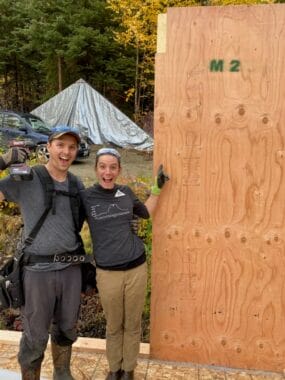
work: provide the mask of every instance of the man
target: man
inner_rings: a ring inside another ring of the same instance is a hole
[[[55,191],[53,199],[53,204],[31,244],[24,244],[24,252],[28,259],[24,268],[23,283],[25,303],[21,308],[23,330],[18,357],[22,374],[22,380],[40,380],[40,371],[50,331],[52,352],[54,367],[54,379],[67,380],[73,379],[70,370],[70,362],[72,345],[76,339],[76,325],[80,304],[81,282],[81,272],[80,265],[74,265],[64,258],[74,256],[80,251],[79,233],[72,211],[70,199],[68,195],[70,176],[68,169],[76,157],[80,138],[76,130],[65,126],[60,126],[55,128],[49,138],[47,148],[50,155],[49,161],[45,166],[52,180]],[[16,181],[10,175],[0,181],[0,201],[5,199],[19,204],[24,223],[24,239],[28,238],[46,208],[46,194],[37,171],[33,169],[33,176],[31,180]],[[23,161],[25,157],[22,151],[14,148],[0,158],[0,169],[4,169],[16,161]],[[84,188],[83,184],[75,177],[79,191]],[[59,262],[55,259],[58,255],[62,258]]]

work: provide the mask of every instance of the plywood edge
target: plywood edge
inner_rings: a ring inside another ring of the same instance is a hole
[[[167,25],[167,14],[160,14],[158,15],[157,34],[157,53],[165,53],[166,51],[166,45]]]
[[[105,339],[79,337],[73,345],[73,350],[79,352],[77,351],[84,352],[90,351],[101,352],[105,352],[106,348],[106,343]],[[20,340],[22,332],[4,330],[0,330],[0,344],[19,345]],[[145,343],[140,343],[140,350],[139,355],[144,357],[148,357],[150,349],[149,348],[149,344]],[[50,339],[48,344],[50,346]]]

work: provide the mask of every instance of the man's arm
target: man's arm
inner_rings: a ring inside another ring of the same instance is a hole
[[[25,162],[25,161],[27,157],[27,153],[25,149],[21,148],[13,147],[14,148],[10,148],[5,154],[1,155],[0,156],[0,171],[4,170],[11,165],[16,163],[20,163]]]
[[[21,148],[13,147],[8,150],[5,154],[1,155],[0,156],[0,172],[4,170],[11,165],[15,163],[20,163],[25,161],[27,157],[27,153],[25,149]],[[5,199],[4,195],[0,190],[0,201],[2,201]]]

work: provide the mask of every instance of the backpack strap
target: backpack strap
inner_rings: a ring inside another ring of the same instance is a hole
[[[24,248],[32,244],[37,234],[42,226],[47,215],[50,209],[49,207],[46,207],[43,213],[40,218],[35,225],[27,238],[25,239],[24,244]]]
[[[48,213],[52,207],[52,203],[53,195],[52,193],[53,183],[51,183],[52,180],[48,173],[49,178],[47,178],[45,173],[46,169],[43,165],[38,165],[33,167],[33,168],[39,176],[42,184],[43,188],[46,189],[48,188],[50,193],[50,197],[47,197],[45,191],[45,208],[42,214],[30,233],[28,237],[24,240],[23,247],[23,249],[32,244],[36,236],[43,224],[46,217],[47,217]],[[44,182],[46,177],[47,179],[47,182]]]
[[[33,170],[37,173],[41,182],[42,186],[44,190],[45,203],[45,207],[49,209],[52,209],[52,213],[55,214],[56,211],[55,206],[56,206],[55,199],[56,193],[54,188],[54,184],[53,180],[48,171],[44,165],[35,165],[37,166],[33,166]]]
[[[80,231],[82,226],[80,220],[80,212],[81,202],[79,194],[78,182],[76,176],[69,172],[68,171],[69,190],[70,204],[73,218],[76,229],[76,231]]]

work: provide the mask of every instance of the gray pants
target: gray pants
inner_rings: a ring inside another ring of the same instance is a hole
[[[109,365],[111,371],[118,371],[120,368],[126,371],[131,371],[135,368],[140,345],[141,331],[141,317],[144,304],[147,279],[147,264],[145,263],[138,267],[125,271],[114,271],[104,270],[97,268],[97,284],[101,301],[106,318],[107,323],[106,330],[106,353]]]
[[[23,332],[20,343],[20,348],[18,358],[20,365],[24,368],[36,368],[40,367],[48,341],[50,331],[52,341],[59,345],[64,346],[71,345],[77,339],[76,325],[79,314],[81,286],[81,270],[79,265],[74,265],[62,270],[46,272],[36,272],[24,270],[24,280],[23,280],[25,299],[25,304],[21,309],[23,328]]]

